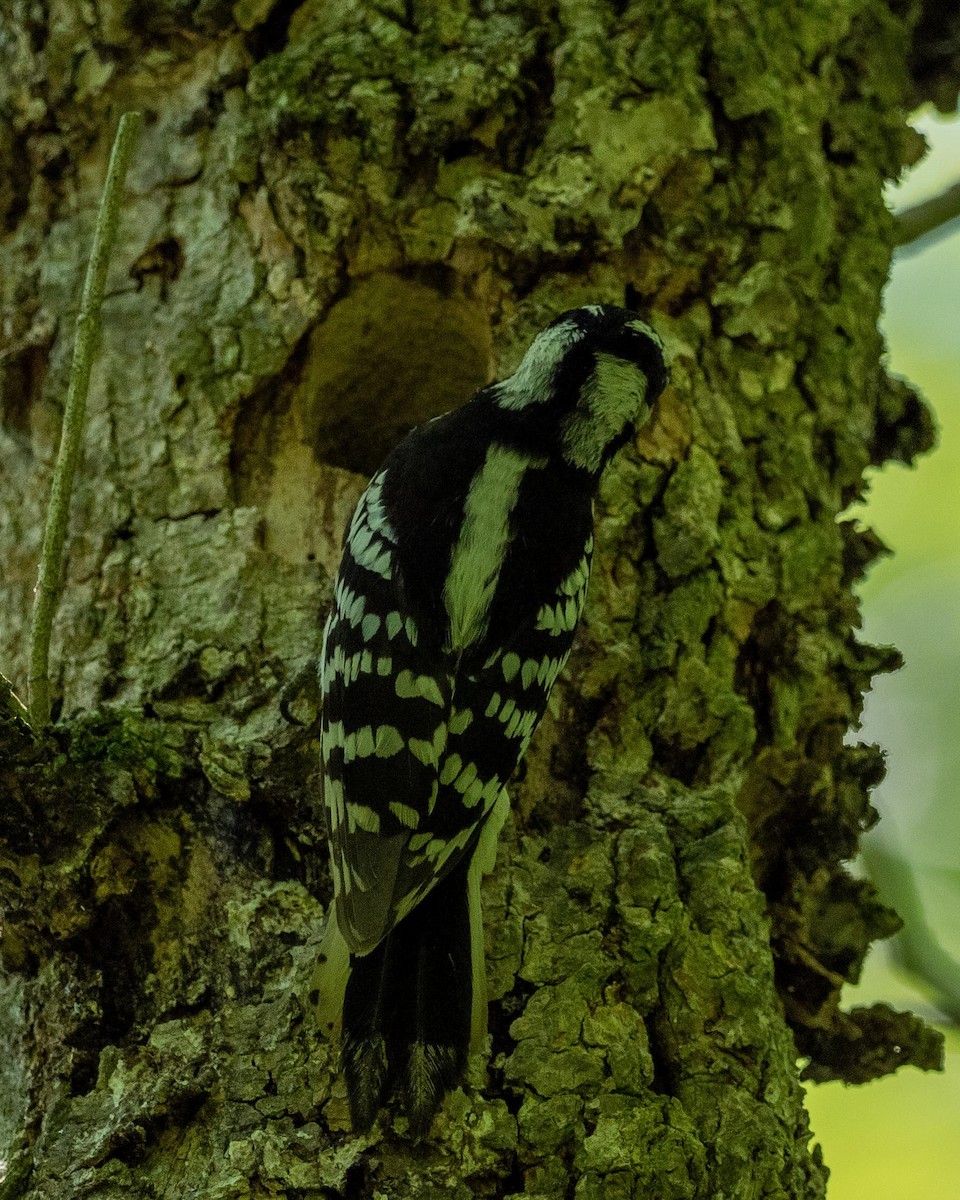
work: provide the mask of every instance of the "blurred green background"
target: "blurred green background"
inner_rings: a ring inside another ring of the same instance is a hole
[[[954,221],[947,234],[898,253],[886,292],[884,323],[891,370],[917,384],[934,410],[940,427],[940,446],[913,469],[891,466],[873,475],[868,501],[853,514],[874,529],[895,554],[875,565],[862,588],[864,641],[899,646],[907,663],[898,674],[878,678],[866,704],[859,740],[880,743],[888,753],[888,776],[873,796],[883,820],[866,840],[868,855],[907,859],[912,869],[925,920],[944,950],[960,962],[960,222]],[[873,948],[860,985],[845,991],[847,1005],[885,1001],[920,1013],[947,1031],[947,1061],[944,1075],[924,1074],[910,1068],[866,1086],[811,1085],[807,1092],[813,1130],[831,1170],[830,1200],[960,1200],[960,1030],[938,1011],[936,991],[898,967],[896,942]],[[928,140],[931,152],[889,193],[891,206],[901,209],[937,194],[960,177],[960,120],[923,111],[914,122]],[[886,892],[878,874],[882,892],[905,915],[904,906]]]

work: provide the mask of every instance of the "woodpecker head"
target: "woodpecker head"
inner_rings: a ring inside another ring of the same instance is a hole
[[[598,474],[618,448],[628,440],[633,429],[644,422],[667,380],[662,341],[654,330],[629,310],[609,305],[593,305],[564,312],[536,337],[513,375],[495,387],[495,402],[502,408],[513,411],[542,428],[546,421],[556,433],[557,450],[568,463],[591,474]]]

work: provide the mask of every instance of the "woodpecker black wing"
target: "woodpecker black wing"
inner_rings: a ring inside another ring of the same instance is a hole
[[[397,541],[383,503],[383,471],[371,483],[358,504],[347,538],[325,635],[322,662],[324,787],[335,894],[323,951],[329,963],[321,1005],[334,1023],[342,1010],[341,1056],[355,1129],[368,1129],[396,1080],[414,1132],[423,1133],[440,1099],[462,1070],[472,1010],[472,964],[466,884],[457,877],[443,884],[436,865],[418,851],[425,834],[429,842],[440,795],[440,763],[456,713],[453,704],[454,680],[429,621],[417,620],[406,605]],[[435,996],[452,998],[452,1008],[431,1011],[428,1001]],[[336,974],[344,972],[342,1002]],[[432,890],[433,900],[415,907]],[[453,950],[443,954],[445,940]]]
[[[550,691],[567,658],[586,594],[592,548],[589,501],[561,506],[567,535],[564,554],[557,554],[560,532],[551,528],[546,506],[556,502],[556,488],[539,483],[544,512],[539,516],[531,489],[521,498],[526,520],[506,524],[496,555],[497,578],[482,606],[485,569],[479,581],[459,561],[474,552],[453,544],[444,623],[410,603],[407,564],[389,512],[388,467],[373,479],[358,505],[346,540],[323,652],[325,800],[328,816],[339,924],[352,954],[367,954],[474,845],[482,825],[516,767],[545,708]],[[470,481],[472,490],[484,487],[484,472],[503,482],[489,455]],[[546,565],[538,560],[541,540],[552,547]],[[442,439],[442,428],[433,429],[433,439]],[[530,514],[536,534],[529,538]],[[450,646],[460,630],[460,646]]]
[[[331,857],[340,927],[351,953],[368,954],[455,864],[473,842],[516,763],[517,748],[492,737],[473,758],[464,737],[476,718],[463,699],[465,682],[455,658],[444,652],[436,625],[409,614],[398,547],[382,502],[383,472],[375,478],[360,501],[347,538],[326,633],[323,660],[324,715],[321,735],[325,769],[324,794],[331,839]]]

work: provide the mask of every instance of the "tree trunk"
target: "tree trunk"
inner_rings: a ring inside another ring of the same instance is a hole
[[[843,868],[873,816],[867,792],[883,771],[878,748],[844,744],[872,674],[895,666],[896,653],[859,644],[853,583],[883,547],[840,515],[861,492],[866,468],[928,448],[932,425],[919,398],[883,373],[877,320],[894,231],[880,189],[917,151],[903,111],[919,94],[908,73],[915,5],[889,0],[736,4],[517,0],[313,0],[10,2],[0,20],[0,222],[2,421],[0,432],[0,666],[23,688],[29,611],[85,257],[117,113],[140,106],[148,119],[131,171],[104,317],[54,653],[59,724],[40,736],[0,704],[0,950],[0,1145],[9,1147],[0,1198],[500,1196],[813,1199],[824,1194],[826,1172],[807,1126],[796,1058],[814,1078],[868,1079],[904,1063],[937,1066],[938,1037],[907,1013],[840,1010],[840,988],[897,918]],[[648,430],[619,459],[599,502],[594,580],[577,648],[512,792],[513,814],[485,890],[492,1049],[417,1148],[389,1116],[364,1140],[351,1137],[333,1049],[317,1033],[311,978],[330,890],[319,798],[315,664],[344,524],[367,476],[402,432],[512,368],[530,336],[563,308],[601,300],[649,310],[673,355],[672,381]]]

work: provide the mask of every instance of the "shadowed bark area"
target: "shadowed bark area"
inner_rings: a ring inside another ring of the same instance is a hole
[[[917,151],[903,108],[945,78],[911,34],[919,6],[878,0],[742,4],[503,0],[194,3],[63,0],[55,9],[12,0],[0,18],[0,663],[19,689],[26,675],[26,630],[80,284],[116,113],[136,105],[147,114],[113,260],[54,651],[57,727],[38,739],[0,702],[0,1147],[1,1200],[84,1197],[648,1197],[822,1197],[827,1176],[806,1124],[797,1057],[812,1078],[868,1079],[901,1065],[938,1066],[939,1037],[909,1014],[841,1009],[841,985],[856,978],[870,943],[899,924],[866,883],[847,874],[883,765],[878,748],[845,743],[872,675],[897,666],[897,652],[859,644],[853,585],[884,547],[843,517],[872,464],[910,460],[933,444],[931,418],[910,387],[884,375],[877,321],[894,232],[880,189]],[[330,892],[319,798],[316,691],[310,680],[344,527],[368,473],[403,432],[513,368],[529,338],[561,309],[602,300],[651,311],[673,357],[672,385],[601,491],[593,584],[577,647],[529,753],[486,896],[492,1049],[416,1149],[397,1118],[354,1140],[331,1048],[316,1031],[311,976]]]

